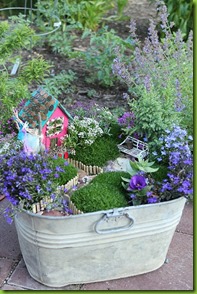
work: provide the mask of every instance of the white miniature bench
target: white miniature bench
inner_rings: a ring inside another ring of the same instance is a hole
[[[119,150],[122,152],[127,154],[133,157],[138,158],[145,158],[148,154],[148,144],[133,137],[129,136],[123,141],[123,142],[117,145]],[[128,145],[131,144],[131,148],[129,150]]]

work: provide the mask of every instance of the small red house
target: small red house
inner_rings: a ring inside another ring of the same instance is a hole
[[[25,104],[23,108],[19,113],[19,117],[24,123],[27,122],[30,129],[39,129],[39,117],[38,115],[40,112],[41,122],[42,143],[48,151],[52,145],[57,144],[59,147],[61,144],[61,139],[67,132],[69,119],[72,119],[71,115],[68,112],[60,103],[60,102],[51,95],[41,88],[39,88],[33,92],[31,97]]]

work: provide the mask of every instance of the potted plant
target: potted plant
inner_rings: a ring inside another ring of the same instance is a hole
[[[28,271],[34,279],[48,286],[59,287],[69,284],[75,284],[106,280],[136,275],[152,271],[158,268],[163,264],[176,227],[180,220],[186,199],[192,194],[192,154],[189,144],[191,137],[188,137],[186,131],[178,126],[178,121],[183,126],[192,127],[191,115],[187,121],[187,114],[191,113],[192,104],[190,100],[190,87],[180,87],[180,82],[189,84],[187,79],[179,79],[185,72],[185,65],[189,77],[191,63],[186,62],[191,50],[191,43],[179,46],[181,40],[180,36],[170,35],[170,26],[166,27],[166,23],[161,22],[167,37],[159,41],[152,22],[149,32],[149,37],[145,42],[145,48],[140,49],[138,42],[134,55],[134,68],[129,75],[128,68],[122,64],[117,51],[117,57],[114,61],[113,72],[117,72],[128,85],[130,91],[134,92],[136,99],[129,100],[129,105],[132,110],[126,118],[129,128],[127,135],[132,135],[136,132],[140,134],[140,138],[152,141],[149,157],[155,159],[147,160],[131,161],[127,170],[123,172],[106,172],[98,175],[89,183],[83,187],[69,194],[71,200],[83,213],[71,214],[64,197],[58,188],[60,184],[59,179],[63,173],[63,168],[43,154],[27,154],[20,150],[5,152],[4,147],[0,157],[0,194],[4,194],[12,204],[12,210],[6,210],[5,214],[10,222],[10,212],[14,218],[21,250]],[[68,136],[65,140],[65,146],[76,149],[77,160],[83,161],[85,156],[87,162],[92,154],[86,145],[86,140],[94,139],[90,147],[97,143],[97,159],[101,163],[100,158],[104,149],[101,143],[107,145],[99,131],[92,139],[93,130],[100,126],[94,121],[94,126],[86,124],[91,120],[86,119],[84,133],[82,121],[76,119],[77,132],[72,126]],[[46,196],[53,200],[46,203],[52,212],[56,206],[62,215],[56,216],[46,215],[32,212],[32,204],[36,201],[45,201]],[[184,65],[184,70],[179,71],[175,65],[178,53],[183,47],[183,52],[180,67]],[[186,91],[180,100],[179,89]],[[154,58],[146,59],[146,54],[153,54]],[[189,53],[185,54],[186,46]],[[110,142],[114,139],[111,135]],[[162,17],[162,21],[168,18]],[[143,50],[150,48],[155,50]],[[152,70],[154,64],[156,70]],[[180,108],[177,102],[181,102]]]
[[[63,215],[69,211],[66,201],[63,200],[61,190],[57,187],[61,187],[77,175],[77,169],[61,158],[55,157],[51,158],[47,152],[40,154],[27,153],[21,149],[21,144],[17,145],[14,141],[5,146],[0,156],[1,168],[1,172],[0,176],[1,180],[0,187],[1,194],[4,194],[11,203],[11,207],[7,207],[5,214],[8,222],[12,222],[11,216],[20,210],[33,211],[33,205],[38,203],[42,200],[44,203],[45,210],[59,210]]]
[[[1,171],[0,194],[3,193],[17,210],[14,217],[21,250],[25,263],[30,274],[34,279],[46,285],[60,287],[69,284],[86,283],[130,276],[152,271],[158,268],[164,263],[168,249],[178,222],[179,223],[187,196],[192,193],[192,171],[191,167],[192,161],[192,155],[185,139],[185,132],[175,125],[173,130],[161,139],[162,145],[161,150],[163,154],[167,151],[162,160],[169,160],[169,171],[165,179],[156,177],[158,170],[152,162],[140,159],[139,162],[130,162],[130,169],[123,173],[111,172],[102,173],[86,186],[70,194],[71,199],[78,208],[85,213],[73,215],[68,209],[68,205],[63,197],[58,192],[58,178],[63,172],[62,167],[57,164],[52,168],[53,160],[48,158],[45,154],[27,154],[20,150],[0,155]],[[31,212],[31,206],[34,201],[44,200],[47,195],[53,200],[49,208],[60,207],[65,213],[57,216],[38,214]],[[175,132],[179,140],[175,146],[171,138],[175,138]],[[92,210],[85,210],[80,204],[95,208]],[[98,200],[103,206],[94,205]],[[6,210],[7,218],[10,211]],[[87,196],[87,188],[89,195],[89,200]]]

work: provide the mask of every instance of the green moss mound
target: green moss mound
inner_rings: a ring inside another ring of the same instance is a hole
[[[84,148],[77,147],[76,150],[76,155],[74,156],[69,156],[87,165],[93,165],[102,167],[103,166],[107,163],[107,161],[116,159],[119,155],[120,154],[117,145],[117,141],[111,136],[102,136],[104,137],[97,138],[93,144]]]
[[[82,187],[81,189],[77,190],[72,194],[71,199],[78,209],[84,212],[93,212],[102,210],[106,210],[120,207],[124,207],[128,206],[127,197],[126,193],[121,183],[122,181],[121,177],[129,177],[128,173],[124,172],[105,172],[107,173],[100,174],[95,178],[86,186]]]
[[[58,166],[59,167],[63,169],[64,171],[59,174],[61,175],[57,178],[58,179],[54,178],[54,183],[55,181],[58,185],[62,185],[66,184],[66,183],[77,175],[77,170],[73,165],[69,163],[64,159],[60,157],[56,158],[58,159],[50,159],[54,168]]]

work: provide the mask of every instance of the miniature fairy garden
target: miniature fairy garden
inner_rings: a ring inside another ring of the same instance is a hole
[[[147,38],[141,43],[136,34],[134,21],[130,25],[130,35],[125,41],[104,27],[101,31],[85,31],[82,40],[88,36],[90,41],[90,47],[84,52],[64,52],[64,58],[82,60],[90,74],[86,82],[93,87],[85,92],[86,101],[74,101],[73,96],[77,83],[75,74],[69,71],[52,76],[52,66],[39,54],[35,54],[35,58],[27,60],[18,70],[17,75],[10,77],[8,73],[19,51],[23,49],[25,58],[30,46],[35,46],[36,40],[33,30],[20,18],[19,26],[14,29],[8,22],[0,22],[0,58],[2,66],[0,88],[1,123],[0,130],[0,194],[6,196],[13,206],[6,208],[5,215],[10,223],[15,208],[27,210],[37,214],[64,216],[130,206],[162,202],[181,197],[192,198],[193,172],[192,174],[193,158],[192,73],[192,32],[184,40],[180,32],[172,32],[172,24],[168,24],[165,5],[160,5],[159,12],[161,20],[160,37],[157,31],[156,25],[151,20]],[[118,104],[112,107],[98,98],[99,104],[94,101],[97,95],[98,84],[103,91],[108,89],[120,93]],[[57,42],[58,54],[63,54]],[[13,37],[17,35],[17,48]],[[108,42],[109,53],[106,47],[106,39]],[[62,82],[67,79],[67,86]],[[52,42],[52,36],[47,42]],[[100,62],[96,63],[97,56]],[[64,96],[69,96],[68,101]],[[50,73],[51,77],[46,77]]]

